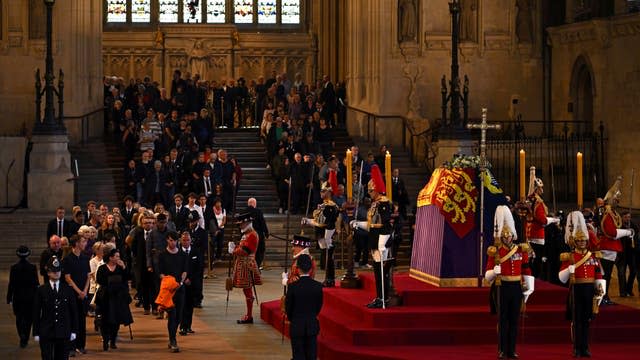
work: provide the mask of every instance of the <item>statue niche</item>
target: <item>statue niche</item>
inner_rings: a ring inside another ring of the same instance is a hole
[[[399,0],[398,11],[398,39],[399,43],[417,41],[417,26],[418,22],[417,9],[419,9],[419,5],[418,0]]]
[[[199,74],[201,79],[206,79],[209,65],[209,60],[207,51],[204,47],[203,40],[199,39],[195,41],[194,46],[192,50],[189,55],[189,63],[192,75]]]
[[[533,43],[533,23],[532,18],[533,14],[532,1],[530,0],[517,0],[516,3],[518,10],[516,18],[516,34],[519,43]]]
[[[462,41],[477,42],[477,14],[478,4],[477,0],[460,0],[460,40]]]
[[[29,39],[45,39],[46,33],[46,7],[43,0],[29,0]]]

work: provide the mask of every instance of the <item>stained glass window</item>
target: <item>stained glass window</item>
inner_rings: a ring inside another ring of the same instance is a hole
[[[183,23],[202,23],[202,0],[183,0]]]
[[[164,23],[178,23],[178,12],[179,8],[178,0],[159,0],[159,22]]]
[[[276,0],[259,0],[258,3],[258,23],[269,24],[276,24],[277,6]]]
[[[150,0],[132,0],[131,15],[131,21],[134,23],[141,23],[150,22],[151,15],[150,6],[151,8]]]
[[[300,24],[300,0],[282,0],[281,23],[284,24]]]
[[[253,9],[253,1],[249,0],[234,0],[234,17],[235,23],[253,23],[254,12]]]
[[[126,0],[107,0],[107,22],[118,23],[123,23],[127,21]]]
[[[224,0],[207,0],[207,23],[225,23],[226,19],[225,17],[226,13],[226,6]]]

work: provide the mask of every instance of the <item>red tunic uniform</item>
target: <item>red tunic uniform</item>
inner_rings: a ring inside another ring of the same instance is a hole
[[[529,267],[528,252],[520,247],[510,257],[500,264],[501,268],[501,281],[520,281],[522,275],[531,275],[531,271]],[[503,244],[498,250],[499,254],[499,258],[505,257],[512,249]],[[496,256],[488,256],[487,265],[487,270],[492,270],[496,264],[495,261]],[[510,246],[519,246],[517,245],[513,244]]]
[[[529,220],[526,225],[526,234],[529,241],[540,245],[544,245],[545,233],[544,228],[547,224],[547,209],[542,199],[539,195],[535,195],[534,199],[534,203],[532,211],[532,219]]]
[[[593,283],[597,279],[603,279],[599,262],[594,253],[582,264],[575,268],[575,283]],[[579,252],[577,249],[576,251],[569,253],[569,259],[563,261],[561,266],[560,271],[567,269],[570,265],[578,263],[582,260],[586,253]]]
[[[235,258],[234,271],[233,286],[237,288],[249,288],[253,285],[261,285],[262,283],[260,273],[255,258],[255,254],[259,239],[258,234],[252,229],[244,233],[239,245],[235,249],[233,254]]]
[[[295,259],[292,265],[291,266],[288,279],[287,284],[288,285],[299,280],[300,275],[300,271],[297,267]],[[312,279],[315,278],[315,272],[316,266],[315,261],[311,256],[311,264],[312,264],[311,268],[309,272],[309,275]]]
[[[616,239],[617,233],[617,229],[621,227],[621,218],[619,214],[609,206],[607,205],[605,213],[602,217],[599,236],[600,242],[600,250],[608,250],[617,252],[621,252],[623,249],[621,241]]]

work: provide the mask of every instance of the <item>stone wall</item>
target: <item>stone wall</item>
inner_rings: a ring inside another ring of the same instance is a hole
[[[23,137],[0,137],[0,149],[3,149],[0,153],[0,185],[0,207],[11,207],[19,205],[22,200],[24,194],[23,189],[24,175],[25,157],[27,146],[27,140]]]
[[[606,172],[611,185],[617,175],[622,175],[624,179],[622,205],[628,207],[631,169],[635,169],[637,182],[640,177],[640,162],[634,150],[634,145],[640,135],[640,79],[640,47],[640,14],[636,13],[572,24],[549,29],[553,56],[552,105],[552,115],[555,120],[574,120],[576,112],[569,112],[570,108],[569,103],[575,103],[576,83],[576,67],[584,64],[589,71],[592,81],[593,111],[593,128],[597,127],[602,120],[609,140],[606,151],[608,162]],[[634,191],[633,204],[636,208],[640,206],[640,191]]]
[[[278,33],[238,32],[234,25],[162,25],[159,30],[164,33],[164,46],[156,40],[157,32],[149,31],[125,32],[104,32],[103,52],[104,74],[123,77],[127,81],[131,78],[141,78],[148,76],[164,85],[168,89],[171,83],[172,73],[176,69],[193,74],[200,73],[202,79],[215,80],[244,77],[248,80],[262,75],[268,78],[274,69],[279,73],[286,72],[291,80],[298,71],[306,81],[314,78],[315,58],[315,44],[311,35],[307,33]]]

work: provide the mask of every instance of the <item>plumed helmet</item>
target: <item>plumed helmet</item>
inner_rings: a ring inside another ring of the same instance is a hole
[[[610,203],[612,199],[619,200],[619,199],[622,194],[620,189],[621,187],[622,180],[622,176],[618,176],[615,182],[614,183],[607,192],[604,198],[604,202]]]
[[[517,240],[517,234],[513,217],[511,211],[507,205],[501,205],[496,208],[494,219],[494,238],[496,242],[501,238],[505,236],[512,236],[513,240]]]
[[[535,166],[531,166],[530,169],[530,179],[528,193],[529,196],[533,194],[537,188],[540,188],[544,186],[542,179],[538,178],[537,178],[535,173],[536,169]]]
[[[565,243],[574,248],[576,245],[575,241],[579,239],[584,240],[588,240],[588,231],[585,220],[584,215],[579,211],[573,211],[568,215],[565,230]]]
[[[320,191],[332,191],[332,187],[329,181],[323,181],[321,185]]]
[[[374,164],[371,168],[371,179],[368,183],[368,189],[369,191],[373,190],[381,194],[386,194],[386,189],[382,174],[378,166]]]

